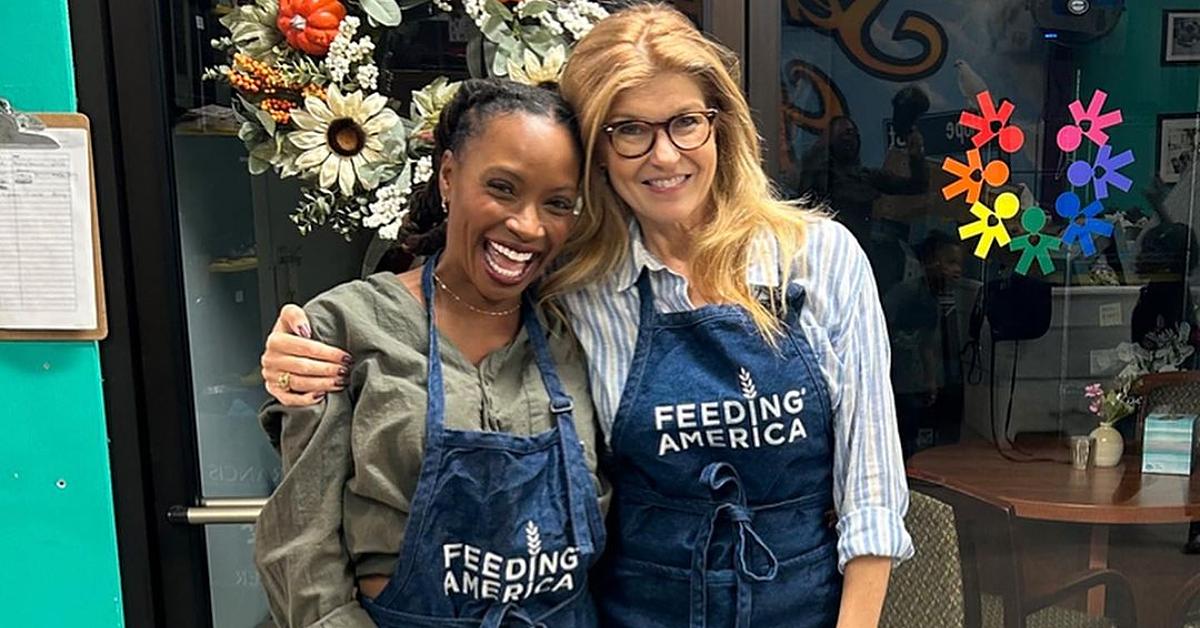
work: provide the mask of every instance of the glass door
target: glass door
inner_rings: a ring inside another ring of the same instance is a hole
[[[219,82],[202,80],[206,69],[226,64],[225,54],[207,43],[230,35],[220,20],[241,8],[231,4],[189,0],[170,16],[182,26],[173,30],[176,74],[171,138],[191,373],[200,489],[197,512],[202,522],[206,512],[219,518],[237,508],[252,508],[270,495],[279,480],[279,460],[256,421],[256,411],[266,398],[257,360],[267,333],[282,303],[302,303],[334,285],[375,271],[384,247],[381,241],[373,247],[371,231],[344,232],[317,224],[303,235],[297,215],[306,202],[295,179],[281,179],[271,173],[252,177],[246,144],[240,138],[232,101],[239,97]],[[462,79],[468,74],[466,43],[459,24],[427,4],[404,13],[404,22],[382,36],[378,54],[380,92],[405,102],[411,90],[441,75]],[[253,560],[253,520],[205,526],[212,626],[250,628],[270,621]]]

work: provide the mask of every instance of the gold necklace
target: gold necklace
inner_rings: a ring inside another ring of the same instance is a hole
[[[448,293],[453,299],[474,312],[485,315],[498,317],[511,315],[521,308],[520,304],[509,309],[500,311],[491,311],[478,308],[465,301],[461,298],[444,283],[435,272],[433,276],[439,287]]]

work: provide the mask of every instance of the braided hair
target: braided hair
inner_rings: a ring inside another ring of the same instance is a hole
[[[579,153],[583,154],[578,124],[573,112],[551,83],[537,88],[505,79],[470,79],[463,82],[450,102],[443,108],[434,131],[433,172],[429,181],[414,192],[399,235],[400,246],[406,253],[416,256],[428,256],[445,246],[446,214],[443,210],[439,179],[442,156],[447,149],[458,154],[468,140],[482,133],[488,122],[498,114],[525,113],[546,117],[567,127]]]

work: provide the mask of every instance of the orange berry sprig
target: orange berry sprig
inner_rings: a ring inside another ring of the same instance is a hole
[[[310,83],[304,86],[301,90],[301,97],[314,96],[324,101],[327,100],[327,94],[325,89],[319,85]]]
[[[259,107],[270,115],[272,119],[281,124],[290,124],[290,112],[297,107],[306,96],[315,96],[323,100],[327,99],[326,90],[319,85],[311,83],[306,84],[289,81],[280,70],[241,53],[236,53],[233,58],[234,63],[227,71],[226,77],[231,85],[240,92],[246,95],[261,96]]]
[[[293,101],[280,98],[264,98],[260,103],[260,108],[269,114],[276,123],[282,124],[286,124],[290,123],[290,111],[297,106]]]
[[[282,92],[299,92],[302,86],[289,82],[278,69],[269,66],[242,53],[235,53],[234,58],[234,65],[230,69],[228,75],[230,82],[235,88],[248,93],[257,94],[272,95]]]

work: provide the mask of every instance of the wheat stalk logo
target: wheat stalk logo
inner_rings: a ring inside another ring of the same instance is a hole
[[[744,368],[740,368],[739,380],[743,396],[748,399],[752,399],[756,398],[758,394],[754,383],[750,373]]]
[[[525,527],[525,531],[528,553],[532,556],[536,556],[542,552],[540,533],[539,528],[530,519]]]

